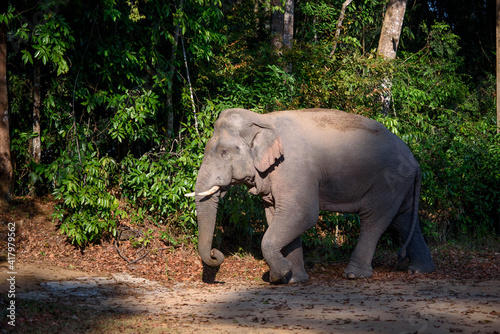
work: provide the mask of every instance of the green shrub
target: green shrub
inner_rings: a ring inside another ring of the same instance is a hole
[[[430,238],[439,242],[445,242],[449,239],[460,237],[471,237],[480,239],[493,230],[494,220],[500,212],[500,173],[498,169],[500,162],[500,137],[496,132],[495,118],[478,115],[467,115],[449,110],[442,110],[438,117],[432,118],[424,115],[409,113],[400,114],[397,119],[391,118],[381,119],[393,132],[397,132],[408,144],[419,161],[422,172],[421,208],[424,232]]]
[[[261,197],[249,194],[245,186],[232,186],[226,195],[219,204],[217,219],[217,230],[215,234],[215,245],[231,252],[236,252],[242,250],[260,255],[260,242],[267,227],[267,222],[265,217],[264,208]]]
[[[61,231],[65,233],[71,242],[80,246],[90,243],[99,241],[106,235],[116,235],[117,220],[126,213],[119,208],[120,203],[117,197],[113,195],[112,189],[113,185],[113,176],[117,168],[116,163],[112,158],[106,157],[99,158],[95,152],[90,152],[79,159],[76,154],[71,158],[60,158],[47,169],[45,174],[55,182],[55,188],[53,194],[56,199],[61,201],[55,208],[54,218],[59,219]]]
[[[149,153],[137,158],[129,155],[120,163],[120,186],[123,196],[153,217],[156,221],[173,224],[179,226],[187,233],[196,232],[195,203],[191,198],[187,198],[183,195],[193,191],[198,169],[201,164],[205,144],[208,140],[211,130],[206,128],[208,120],[203,117],[199,121],[198,125],[204,135],[199,135],[193,127],[185,127],[187,134],[178,142],[167,142],[160,148],[159,152]],[[213,114],[207,113],[207,118],[213,118]]]

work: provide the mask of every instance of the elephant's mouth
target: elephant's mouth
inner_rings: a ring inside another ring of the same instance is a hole
[[[241,184],[245,185],[250,188],[255,186],[255,178],[252,176],[248,176],[243,179],[235,182],[232,184]]]

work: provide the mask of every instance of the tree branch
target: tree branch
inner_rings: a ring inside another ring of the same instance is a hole
[[[331,57],[333,56],[336,50],[336,45],[337,47],[338,41],[340,36],[341,28],[347,7],[352,1],[353,0],[346,0],[343,4],[342,6],[341,13],[340,13],[337,25],[337,29],[335,35],[333,50],[331,51],[330,56]]]
[[[199,137],[198,124],[194,99],[192,86],[190,78],[189,70],[187,60],[184,44],[184,39],[182,35],[181,37],[181,41],[185,66],[187,75],[188,86],[189,88],[191,101],[193,110],[194,120],[194,124],[196,132]]]

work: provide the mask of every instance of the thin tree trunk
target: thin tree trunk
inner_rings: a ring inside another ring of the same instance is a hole
[[[330,56],[333,56],[336,50],[337,45],[340,35],[342,25],[345,14],[347,7],[352,1],[353,0],[347,0],[343,3],[342,7],[337,24],[337,29],[335,35],[334,41],[334,45],[332,50],[330,54]]]
[[[275,7],[282,7],[282,3],[281,0],[272,0],[272,4],[271,35],[271,44],[274,51],[279,52],[283,45],[283,30],[284,14],[281,10],[276,10]]]
[[[395,59],[397,50],[399,44],[402,26],[406,9],[407,0],[390,0],[387,6],[378,46],[378,53],[385,58],[390,59]],[[382,113],[386,116],[389,114],[392,96],[391,96],[392,80],[388,77],[383,80],[382,87]]]
[[[497,0],[496,3],[496,80],[497,92],[496,97],[497,101],[497,133],[500,133],[500,0]]]
[[[194,120],[194,124],[195,130],[199,136],[198,125],[197,116],[196,112],[196,108],[194,100],[194,96],[191,82],[190,77],[189,69],[185,50],[183,37],[181,37],[181,41],[184,60],[185,67],[187,76],[188,88],[189,88],[190,96],[193,112]]]
[[[294,16],[294,0],[286,0],[284,7],[283,6],[282,0],[272,0],[272,6],[273,8],[271,28],[272,30],[271,43],[273,48],[276,52],[280,52],[283,46],[291,49],[293,42]],[[275,7],[280,7],[284,10],[274,10]]]
[[[36,60],[34,62],[34,73],[33,96],[33,133],[36,134],[36,137],[32,138],[32,158],[35,163],[39,164],[41,159],[41,142],[40,119],[41,97],[40,86],[41,88],[40,77],[40,62]]]
[[[294,27],[294,0],[287,0],[285,4],[285,11],[283,19],[284,19],[283,26],[283,43],[286,48],[291,49],[292,47],[294,33],[293,35]]]
[[[176,25],[174,32],[174,43],[173,43],[170,57],[169,62],[170,60],[170,68],[168,74],[169,83],[168,81],[169,91],[167,95],[167,134],[169,138],[173,137],[174,129],[174,119],[173,96],[173,84],[175,69],[175,62],[176,54],[178,47],[178,42],[180,31],[180,26]],[[179,0],[179,6],[178,10],[182,10],[183,6],[183,0]]]
[[[4,205],[9,201],[10,193],[10,189],[13,173],[11,158],[10,145],[9,122],[8,100],[7,79],[7,27],[5,23],[0,24],[0,205]]]

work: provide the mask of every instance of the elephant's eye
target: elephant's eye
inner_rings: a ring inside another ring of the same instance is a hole
[[[221,155],[221,157],[225,158],[227,156],[228,152],[227,150],[222,150]]]

